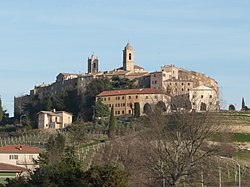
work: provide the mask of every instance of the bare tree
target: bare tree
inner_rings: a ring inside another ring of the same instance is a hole
[[[141,149],[140,153],[142,153],[141,159],[144,160],[143,164],[150,173],[151,182],[156,183],[162,183],[163,186],[175,186],[181,182],[193,180],[195,183],[197,172],[202,170],[202,162],[212,155],[213,150],[213,146],[208,144],[206,140],[217,130],[216,119],[215,114],[190,112],[180,111],[182,112],[176,112],[165,116],[157,112],[149,116],[149,129],[141,134],[141,146],[139,146]]]

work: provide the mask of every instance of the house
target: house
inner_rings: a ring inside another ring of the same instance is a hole
[[[26,176],[28,174],[28,170],[27,168],[14,165],[4,163],[0,163],[0,184],[4,184],[7,182],[5,181],[7,178],[12,179],[10,178],[15,178],[19,176]]]
[[[3,163],[12,165],[17,166],[23,167],[33,170],[31,169],[35,169],[38,166],[34,163],[34,159],[37,159],[39,155],[42,151],[40,149],[27,146],[23,145],[5,145],[7,146],[0,147],[0,162]]]
[[[52,111],[54,112],[48,111],[42,111],[38,113],[38,128],[41,129],[50,129],[48,128],[58,129],[68,127],[66,126],[71,125],[72,121],[72,114],[64,111]]]
[[[139,103],[140,109],[140,113],[145,115],[147,106],[152,107],[158,103],[160,102],[165,104],[165,107],[170,101],[170,96],[163,94],[157,90],[155,89],[149,88],[145,88],[143,89],[133,89],[119,90],[105,91],[101,93],[96,96],[97,99],[101,98],[102,102],[110,107],[113,105],[114,107],[114,115],[117,116],[126,116],[133,115],[135,103]]]

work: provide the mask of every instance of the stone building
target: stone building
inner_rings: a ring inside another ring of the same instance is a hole
[[[135,89],[119,90],[105,91],[97,95],[96,98],[101,98],[102,102],[110,107],[113,105],[114,107],[114,115],[117,116],[129,116],[133,115],[133,114],[135,103],[139,103],[140,107],[140,112],[142,115],[145,114],[146,106],[154,107],[157,103],[161,102],[165,104],[165,105],[167,109],[168,104],[170,101],[170,97],[165,94],[163,94],[157,90],[155,89],[150,88],[146,88],[144,89]]]
[[[211,88],[204,86],[200,86],[193,88],[189,93],[189,97],[191,102],[192,110],[194,110],[198,112],[207,111],[218,111],[219,109],[219,101],[218,96],[215,90]]]
[[[204,103],[205,96],[204,93],[204,89],[201,89],[206,87],[206,91],[212,92],[214,102],[212,102],[213,107],[211,106],[211,102],[205,102],[207,107],[203,107],[202,109],[206,108],[206,110],[219,110],[219,94],[218,83],[212,78],[208,77],[204,74],[192,71],[184,70],[186,69],[176,67],[173,65],[166,65],[161,67],[161,71],[154,72],[150,73],[150,88],[154,88],[162,92],[171,96],[172,98],[172,103],[175,107],[180,108],[185,108],[194,109],[201,112],[199,103]],[[204,99],[202,98],[197,98],[196,102],[196,108],[193,104],[194,102],[190,96],[195,92],[200,96],[204,95]]]

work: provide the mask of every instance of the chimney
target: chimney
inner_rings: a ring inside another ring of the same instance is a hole
[[[53,109],[54,114],[56,111],[56,109]]]

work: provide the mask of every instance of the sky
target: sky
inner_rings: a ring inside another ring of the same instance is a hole
[[[217,80],[219,85],[222,108],[228,108],[228,104],[233,104],[240,110],[242,97],[245,98],[246,105],[250,105],[250,4],[250,0],[128,0],[124,1],[110,0],[45,0],[41,1],[25,0],[0,0],[0,94],[3,107],[13,116],[14,104],[14,98],[26,94],[37,84],[54,82],[56,77],[60,73],[85,73],[87,69],[87,58],[93,54],[99,57],[100,70],[110,70],[122,66],[122,51],[129,40],[135,51],[135,64],[144,67],[148,72],[159,70],[162,65],[174,64],[178,67],[203,73]]]

